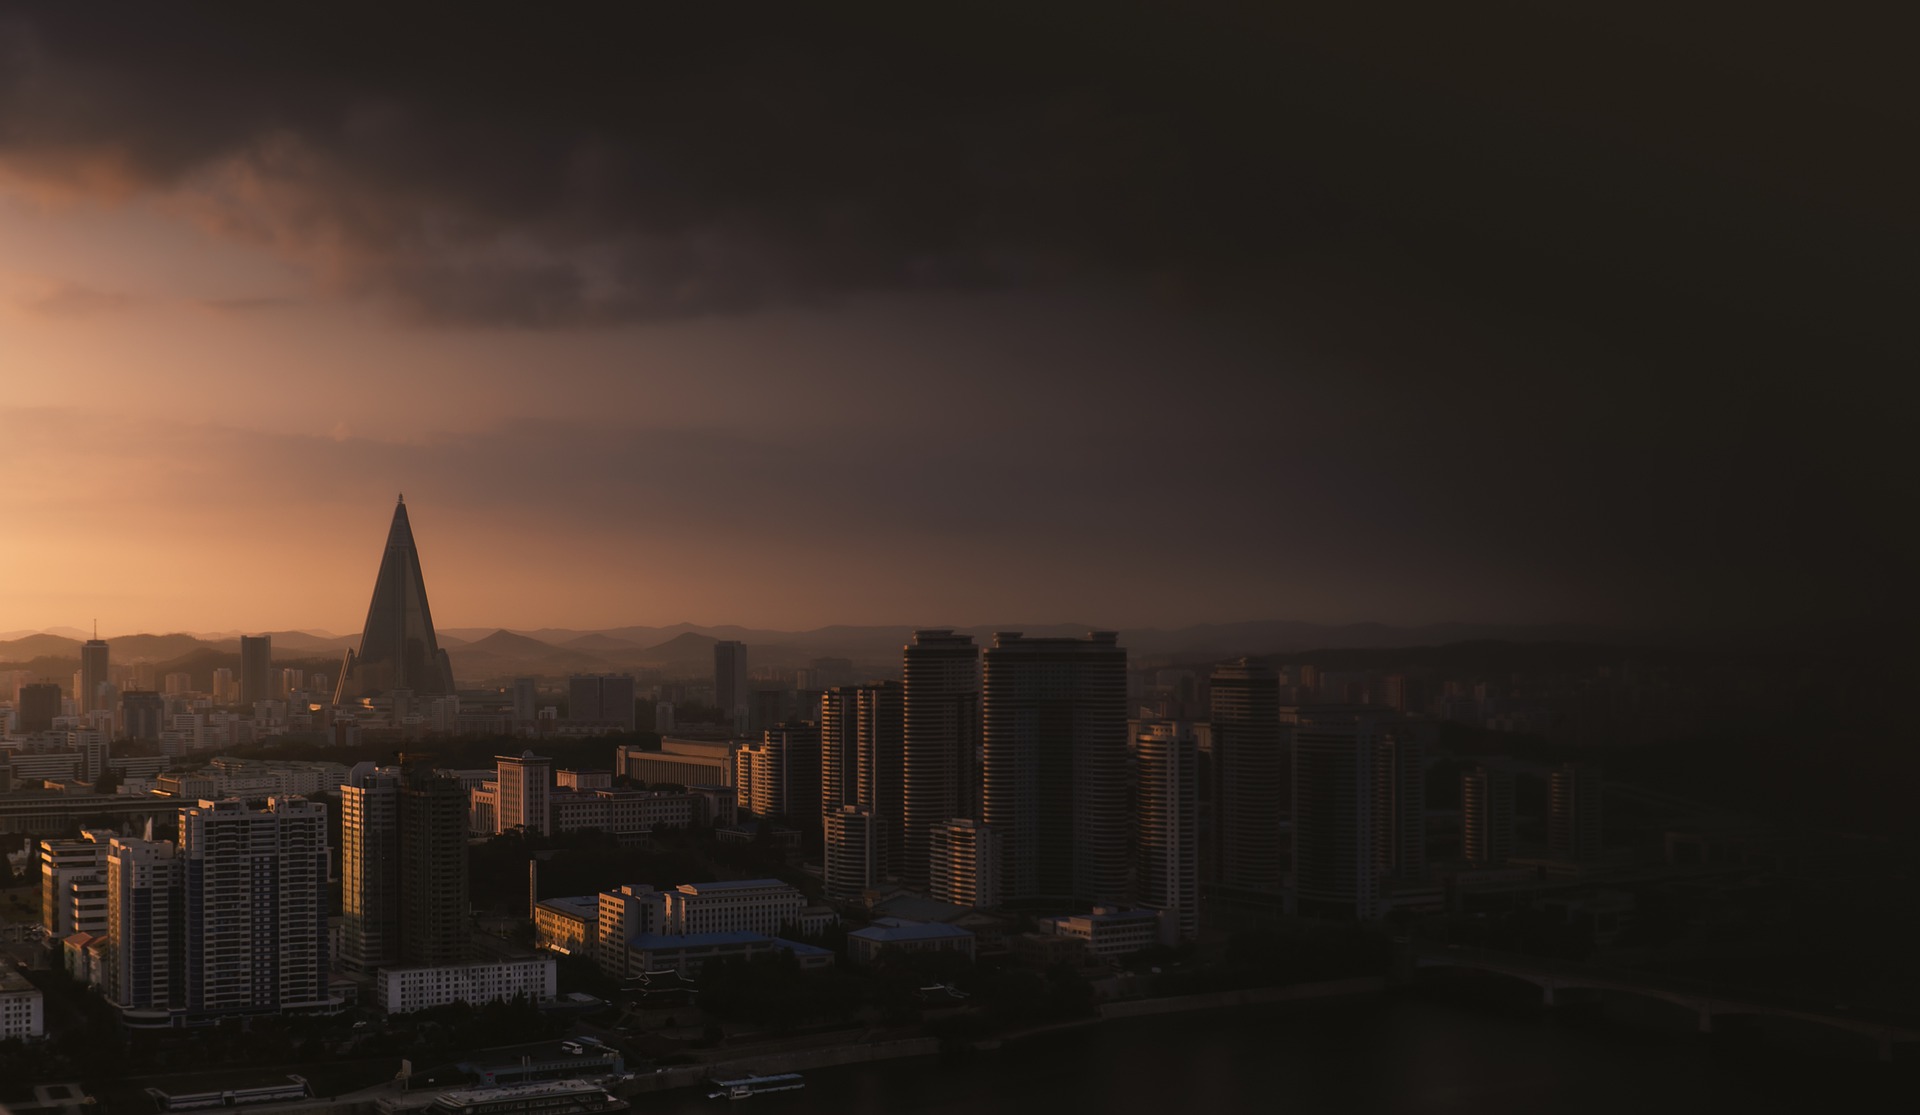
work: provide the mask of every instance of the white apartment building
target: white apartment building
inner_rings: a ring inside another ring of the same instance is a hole
[[[384,968],[378,972],[376,993],[380,1008],[390,1013],[406,1013],[461,1002],[477,1007],[494,1001],[508,1001],[522,994],[533,1004],[552,1000],[557,996],[556,961],[550,956],[490,962],[441,966]]]
[[[998,905],[1000,900],[999,873],[1001,850],[999,835],[995,830],[970,819],[954,819],[929,830],[929,870],[930,892],[934,899],[956,905],[984,908]]]
[[[111,830],[84,830],[79,840],[45,840],[39,845],[42,874],[42,923],[52,940],[57,941],[76,932],[103,933],[106,927],[106,914],[104,885],[108,844],[113,835]]]
[[[43,994],[17,972],[0,967],[0,1040],[37,1038],[45,1035]]]

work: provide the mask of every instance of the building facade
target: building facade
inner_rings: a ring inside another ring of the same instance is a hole
[[[1282,840],[1281,811],[1291,808],[1289,780],[1290,757],[1285,744],[1280,711],[1278,675],[1272,668],[1244,659],[1217,667],[1211,676],[1210,719],[1212,738],[1212,784],[1215,884],[1225,888],[1264,894],[1280,893],[1286,866]]]
[[[1113,632],[1094,632],[1086,639],[1028,639],[1017,633],[1000,633],[983,657],[983,780],[981,820],[1000,833],[1004,851],[1000,885],[1003,898],[1065,897],[1115,903],[1126,901],[1132,848],[1126,705],[1126,655]]]
[[[980,653],[971,636],[955,634],[951,629],[919,630],[903,651],[902,713],[903,717],[900,849],[895,866],[903,883],[922,889],[928,885],[931,867],[929,860],[933,829],[955,818],[979,818],[981,681]]]
[[[1136,733],[1136,799],[1134,904],[1164,911],[1179,941],[1195,940],[1199,926],[1199,756],[1197,740],[1188,724],[1162,721],[1141,724]]]
[[[292,797],[269,799],[266,809],[252,809],[237,799],[206,801],[181,810],[179,847],[185,1003],[187,1015],[198,1018],[323,1007],[328,1003],[328,950],[326,886],[330,871],[326,815],[322,804]]]

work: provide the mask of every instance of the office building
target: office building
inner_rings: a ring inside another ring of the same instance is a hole
[[[609,724],[629,732],[635,730],[635,684],[632,675],[606,674],[602,675],[570,675],[569,680],[569,719],[577,722]]]
[[[961,906],[984,908],[998,905],[1001,897],[999,879],[1002,856],[998,834],[992,829],[970,818],[954,818],[931,829],[929,845],[929,895],[935,900]]]
[[[1288,760],[1280,714],[1278,676],[1271,668],[1245,659],[1215,668],[1211,681],[1212,785],[1215,886],[1267,895],[1280,893],[1285,870],[1281,823],[1283,811],[1289,809]]]
[[[404,689],[416,697],[444,697],[455,693],[451,662],[437,643],[417,549],[403,500],[395,510],[358,651],[347,650],[334,696],[335,704],[349,704]]]
[[[110,683],[109,654],[109,643],[98,638],[96,629],[95,637],[83,643],[80,649],[81,662],[75,696],[75,709],[80,714],[98,710],[111,710],[111,705],[103,695],[103,687]]]
[[[180,811],[179,859],[182,877],[184,1007],[189,1018],[321,1007],[328,1005],[328,954],[326,892],[329,862],[325,809],[320,803],[293,797],[269,799],[266,809],[253,810],[237,799],[206,801]]]
[[[1295,883],[1300,914],[1339,920],[1375,920],[1385,915],[1394,884],[1418,882],[1425,876],[1423,750],[1404,719],[1382,707],[1310,706],[1299,709],[1293,726],[1293,823]]]
[[[1141,724],[1135,737],[1136,815],[1134,842],[1134,904],[1162,911],[1178,941],[1194,940],[1198,933],[1199,832],[1198,823],[1199,752],[1196,738],[1188,724],[1162,721]]]
[[[659,782],[687,786],[734,786],[734,743],[724,740],[690,740],[669,737],[662,739],[658,748],[648,748],[637,745],[621,745],[616,748],[616,773],[650,786]]]
[[[1598,857],[1602,842],[1601,792],[1602,784],[1597,771],[1579,764],[1567,763],[1552,772],[1549,785],[1548,839],[1550,851],[1556,859],[1576,863],[1590,862]]]
[[[979,818],[980,656],[972,638],[946,629],[918,630],[903,652],[903,758],[897,871],[904,884],[924,889],[929,883],[931,832],[954,818]]]
[[[513,718],[516,726],[525,726],[535,721],[537,714],[537,700],[536,679],[529,677],[514,678],[511,691],[513,708]]]
[[[1486,762],[1466,771],[1462,776],[1462,854],[1464,859],[1482,866],[1498,866],[1513,856],[1515,797],[1514,777],[1511,770],[1499,763]]]
[[[749,696],[746,649],[743,643],[730,640],[717,641],[714,647],[714,673],[715,705],[723,721],[732,724],[736,732],[744,731],[748,714]]]
[[[274,699],[271,662],[271,636],[240,636],[240,651],[241,659],[239,704],[250,711],[258,702]]]
[[[526,751],[518,756],[496,756],[498,797],[497,812],[497,832],[505,832],[518,828],[531,834],[552,835],[550,800],[553,784],[552,759]]]
[[[1132,848],[1126,704],[1126,655],[1113,632],[1092,632],[1087,639],[1025,638],[1019,633],[1000,633],[983,657],[982,710],[983,771],[981,821],[999,832],[1003,849],[1000,885],[1003,899],[1065,897],[1098,902],[1124,902],[1128,891]]]

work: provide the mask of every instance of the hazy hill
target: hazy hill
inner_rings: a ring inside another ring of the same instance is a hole
[[[704,662],[711,668],[715,644],[720,640],[714,636],[688,631],[657,645],[648,647],[640,652],[640,657],[645,661],[666,664],[682,664]]]
[[[556,644],[564,648],[588,652],[615,652],[620,653],[637,652],[642,649],[640,645],[629,641],[596,632],[578,636]]]
[[[37,633],[0,643],[0,658],[8,661],[23,662],[42,657],[78,659],[81,641],[54,634]]]

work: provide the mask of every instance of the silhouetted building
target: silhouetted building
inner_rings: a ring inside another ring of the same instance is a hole
[[[1003,898],[1067,897],[1096,902],[1124,902],[1127,896],[1131,855],[1126,700],[1126,655],[1113,632],[1093,632],[1087,639],[1025,638],[1019,633],[1000,633],[983,656],[982,713],[983,768],[981,820],[1001,834],[1004,856],[1000,884]]]
[[[537,715],[537,692],[535,679],[528,677],[514,678],[512,685],[513,718],[517,725],[534,721]]]
[[[1504,765],[1484,762],[1462,774],[1462,857],[1480,865],[1494,866],[1503,863],[1513,856],[1515,801],[1514,776]]]
[[[715,704],[723,719],[736,726],[736,730],[743,730],[748,713],[749,695],[746,650],[745,644],[737,641],[721,640],[714,645],[714,672]]]
[[[149,741],[157,741],[166,724],[166,699],[156,691],[130,690],[122,694],[121,707],[122,735],[127,739]]]
[[[632,675],[610,674],[596,675],[570,675],[569,680],[569,719],[576,721],[617,723],[623,730],[632,731],[635,727],[635,682]],[[518,700],[516,695],[516,717],[518,713]]]
[[[240,673],[240,704],[250,711],[257,702],[272,699],[271,641],[269,635],[240,637],[241,668]]]
[[[1418,880],[1425,875],[1422,748],[1397,713],[1374,707],[1312,706],[1299,709],[1293,728],[1293,827],[1295,886],[1302,915],[1342,919],[1375,920],[1385,915],[1393,882]]]
[[[417,697],[451,696],[455,692],[450,660],[437,643],[419,559],[404,501],[397,503],[358,652],[346,652],[334,698],[336,704],[345,704],[398,690],[407,690]]]
[[[1212,789],[1216,884],[1227,888],[1276,895],[1281,889],[1285,871],[1280,814],[1289,807],[1288,758],[1280,715],[1278,676],[1270,667],[1244,659],[1217,667],[1211,676]]]
[[[1182,723],[1161,721],[1140,724],[1135,740],[1135,782],[1134,898],[1135,904],[1163,911],[1171,920],[1181,941],[1197,938],[1199,901],[1198,744],[1190,727]]]
[[[1586,862],[1597,858],[1601,848],[1601,781],[1597,771],[1579,764],[1567,763],[1550,775],[1548,831],[1549,847],[1554,857],[1572,862]]]
[[[96,636],[81,645],[81,666],[79,672],[80,681],[75,703],[76,710],[82,713],[111,708],[105,699],[101,688],[110,681],[109,662],[109,644]]]
[[[408,770],[400,794],[398,855],[400,892],[400,957],[403,965],[432,966],[459,964],[470,959],[469,898],[470,889],[467,845],[469,800],[458,776],[450,772]]]
[[[61,714],[62,695],[60,686],[56,682],[28,683],[19,688],[17,710],[20,731],[24,734],[43,732],[51,730],[54,719]]]
[[[903,653],[903,794],[901,806],[901,852],[898,862],[899,877],[908,885],[923,889],[928,885],[931,831],[955,818],[978,818],[980,682],[979,651],[970,636],[957,635],[948,628],[918,631]]]
[[[469,799],[457,775],[405,766],[378,766],[365,762],[355,767],[342,787],[342,961],[359,972],[397,965],[428,966],[459,964],[469,959],[467,835]]]

